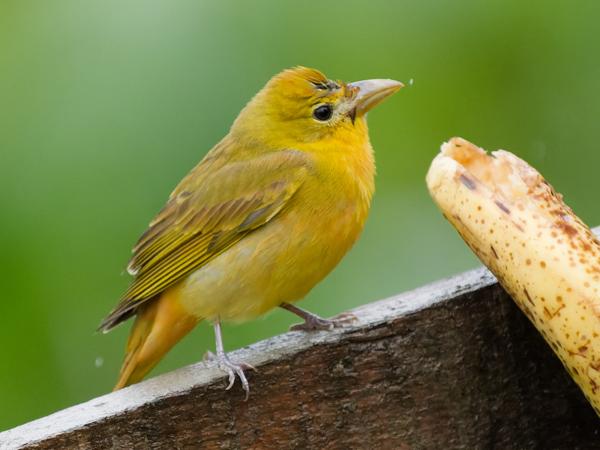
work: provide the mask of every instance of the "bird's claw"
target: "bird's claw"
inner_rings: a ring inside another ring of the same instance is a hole
[[[245,392],[245,400],[247,400],[249,396],[249,384],[244,372],[246,370],[251,370],[256,371],[256,367],[244,362],[237,364],[232,362],[226,354],[220,355],[216,355],[210,351],[207,351],[204,356],[204,361],[216,361],[221,370],[227,373],[228,377],[228,385],[225,390],[230,390],[235,383],[236,377],[240,380],[242,387]]]
[[[327,319],[314,315],[308,316],[303,323],[290,326],[290,331],[322,331],[320,330],[330,331],[335,328],[339,328],[354,323],[358,318],[353,313],[345,312],[336,316],[331,319]]]
[[[217,360],[216,356],[212,351],[208,350],[207,350],[204,355],[203,357],[203,361],[208,362],[213,362]]]
[[[249,390],[250,392],[249,384],[244,372],[246,370],[255,370],[254,367],[246,363],[242,363],[236,364],[232,362],[225,355],[219,362],[219,368],[228,374],[228,379],[229,383],[225,390],[230,390],[233,386],[237,377],[240,381],[245,392],[245,400],[247,400],[249,396]]]

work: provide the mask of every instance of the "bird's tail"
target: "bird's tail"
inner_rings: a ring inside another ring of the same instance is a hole
[[[164,292],[156,299],[140,306],[127,343],[125,359],[122,365],[118,381],[113,390],[117,390],[141,380],[161,359],[171,348],[175,344],[194,328],[199,319],[185,311],[179,302],[177,289],[171,288]]]

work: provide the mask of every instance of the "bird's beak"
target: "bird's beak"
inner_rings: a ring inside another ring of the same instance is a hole
[[[401,82],[389,79],[373,79],[369,80],[364,80],[351,83],[348,84],[349,87],[357,90],[357,93],[353,100],[354,101],[353,116],[361,116],[365,114],[378,104],[404,86]]]

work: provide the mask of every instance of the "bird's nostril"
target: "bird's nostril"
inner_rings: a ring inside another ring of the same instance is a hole
[[[353,125],[354,123],[356,118],[357,108],[355,107],[349,111],[348,115],[350,118],[352,122]]]

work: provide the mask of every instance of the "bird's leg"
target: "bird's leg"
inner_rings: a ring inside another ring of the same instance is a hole
[[[227,390],[231,389],[234,384],[237,375],[245,392],[245,398],[247,401],[249,394],[249,384],[244,373],[244,370],[255,370],[254,367],[246,363],[242,363],[236,364],[231,361],[224,350],[220,321],[218,317],[213,323],[216,345],[216,355],[214,355],[210,352],[207,352],[205,359],[217,361],[219,368],[227,373],[229,378],[229,384],[226,389]]]
[[[304,319],[304,323],[292,325],[289,330],[301,330],[306,331],[325,330],[329,330],[349,324],[357,320],[356,316],[351,313],[343,313],[331,319],[326,319],[288,303],[284,302],[279,306],[291,312]]]

